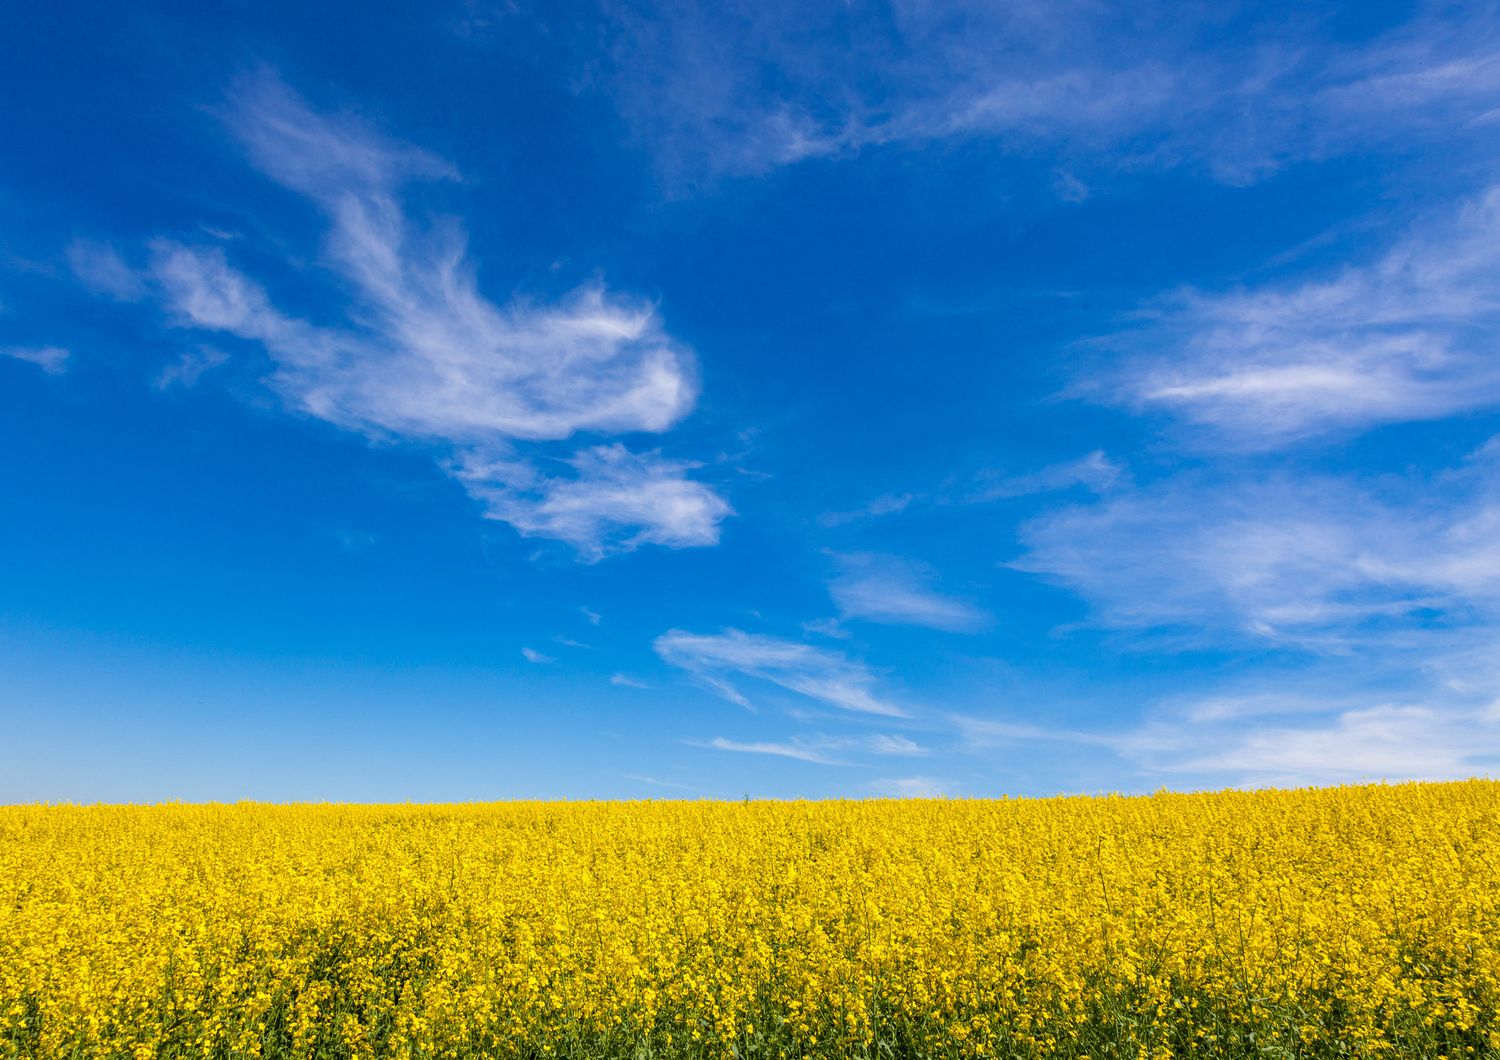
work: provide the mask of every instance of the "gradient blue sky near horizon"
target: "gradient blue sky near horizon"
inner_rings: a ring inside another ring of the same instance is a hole
[[[1046,794],[1491,776],[1500,768],[1500,18],[1493,4],[694,3],[436,3],[56,5],[6,12],[0,68],[0,801],[388,800]]]

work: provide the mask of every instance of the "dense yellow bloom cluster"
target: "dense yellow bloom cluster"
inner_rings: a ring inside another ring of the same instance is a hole
[[[0,807],[0,1056],[239,1057],[512,1056],[883,1056],[1496,1055],[1500,1030],[1500,782],[1272,792],[995,801],[508,804],[433,806]]]

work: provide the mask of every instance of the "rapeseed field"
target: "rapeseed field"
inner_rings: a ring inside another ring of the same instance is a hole
[[[879,1057],[1500,1056],[1500,782],[1473,781],[1313,790],[1000,801],[528,803],[421,806],[296,805],[16,806],[0,809],[0,1054],[9,1057]]]

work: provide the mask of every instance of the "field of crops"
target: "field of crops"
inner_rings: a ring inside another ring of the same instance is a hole
[[[437,806],[0,807],[0,1055],[11,1057],[946,1056],[1500,1056],[1500,782],[1468,783],[1274,792],[1000,801],[498,804]]]

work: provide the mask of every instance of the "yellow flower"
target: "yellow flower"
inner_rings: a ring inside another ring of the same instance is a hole
[[[763,803],[523,803],[447,806],[0,807],[0,1056],[511,1056],[515,1054],[717,1056],[750,1046],[763,1054],[848,1056],[894,1041],[913,1051],[958,1056],[1170,1056],[1182,1041],[1210,1051],[1469,1056],[1500,1049],[1500,783],[1476,781],[1309,790],[1002,801]]]

